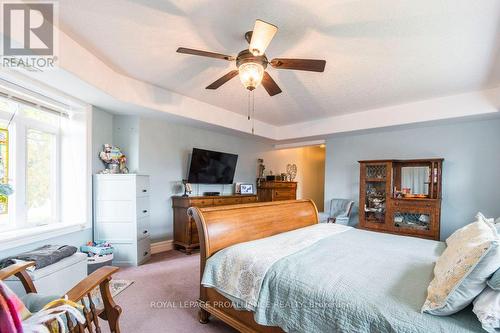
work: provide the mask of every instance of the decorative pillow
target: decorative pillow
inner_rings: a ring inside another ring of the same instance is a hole
[[[487,222],[488,223],[492,225],[494,225],[494,221],[492,218],[488,218],[484,216],[481,212],[478,212],[475,217],[475,222],[472,223],[456,231],[446,239],[446,243],[449,247],[449,242],[454,242],[456,239],[456,237],[462,237],[462,230],[471,225],[479,221]]]
[[[456,231],[446,241],[448,246],[438,259],[434,268],[434,278],[429,285],[427,298],[422,308],[422,312],[443,316],[455,313],[466,307],[486,286],[486,282],[500,266],[500,251],[499,246],[500,240],[493,224],[486,220],[482,214],[476,215],[476,221]]]
[[[493,289],[493,290],[500,291],[500,267],[494,274],[491,278],[487,283],[489,287]],[[495,220],[495,227],[500,237],[500,217]]]
[[[487,287],[473,302],[473,312],[475,313],[482,325],[482,326],[487,332],[494,333],[500,332],[500,291],[496,291],[491,289]]]

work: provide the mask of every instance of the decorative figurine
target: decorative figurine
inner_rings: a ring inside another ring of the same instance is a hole
[[[128,174],[129,172],[129,171],[126,165],[127,159],[125,155],[122,155],[119,159],[119,170],[121,174]]]
[[[126,166],[126,156],[121,152],[120,148],[111,146],[110,144],[103,144],[103,151],[98,155],[103,162],[106,168],[99,173],[103,174],[109,174],[128,173],[128,169]]]
[[[189,197],[189,193],[190,194],[192,193],[192,189],[191,184],[187,182],[187,179],[183,179],[182,182],[184,186],[184,195],[183,193],[182,197]]]
[[[265,161],[261,158],[260,158],[257,160],[259,164],[258,165],[258,175],[256,185],[257,183],[257,187],[259,187],[262,181],[265,181],[264,171],[265,169],[265,165],[262,163]]]
[[[258,178],[264,178],[264,175],[265,165],[263,164],[264,160],[260,158],[258,160],[259,165],[258,166]]]
[[[287,164],[286,168],[286,172],[289,178],[289,181],[294,181],[295,177],[296,179],[297,172],[297,168],[296,164]]]

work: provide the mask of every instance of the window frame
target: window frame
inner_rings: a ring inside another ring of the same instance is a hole
[[[40,226],[26,226],[26,220],[23,228],[0,228],[0,251],[9,250],[19,247],[74,233],[86,232],[92,228],[92,120],[93,106],[81,100],[54,89],[38,81],[17,73],[0,73],[0,97],[51,112],[64,113],[69,116],[61,118],[63,125],[60,129],[60,134],[57,146],[56,158],[59,177],[58,189],[58,196],[56,200],[59,204],[57,222]],[[26,169],[22,168],[22,175],[13,173],[15,168],[12,164],[18,154],[27,154],[25,145],[21,151],[18,144],[18,152],[9,151],[9,178],[15,192],[18,186],[26,187]],[[9,213],[14,210],[23,211],[23,204],[13,196],[9,196]],[[9,148],[21,141],[18,134],[15,139],[16,130],[20,130],[12,125],[9,129]],[[12,114],[8,112],[0,112],[0,121],[6,125]],[[73,136],[73,128],[82,136]],[[72,171],[66,172],[68,165]],[[78,156],[72,157],[76,150]],[[79,181],[74,182],[76,174]]]
[[[60,198],[61,186],[61,174],[60,170],[61,162],[61,131],[60,126],[46,124],[40,121],[23,116],[19,110],[17,109],[9,127],[9,179],[15,190],[14,194],[9,197],[8,207],[9,217],[7,225],[0,225],[0,233],[15,230],[34,228],[45,225],[57,224],[61,222],[61,202]],[[28,207],[27,194],[28,190],[27,165],[28,161],[27,142],[29,129],[36,130],[54,135],[54,164],[51,177],[54,180],[52,185],[53,189],[52,199],[53,203],[52,211],[53,215],[50,223],[38,224],[30,224],[27,217]],[[0,110],[0,118],[3,127],[11,118],[13,114]],[[8,101],[15,103],[18,109],[22,103],[18,101]]]

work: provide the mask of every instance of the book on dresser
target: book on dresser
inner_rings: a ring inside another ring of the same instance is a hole
[[[114,249],[114,257],[113,264],[120,265],[132,265],[136,266],[148,260],[151,254],[151,249],[149,229],[150,203],[150,189],[149,176],[132,174],[99,174],[94,176],[94,240],[104,240],[110,242]]]
[[[225,205],[231,205],[257,202],[257,195],[223,195],[221,196],[193,196],[189,197],[177,196],[172,196],[173,218],[174,240],[174,247],[177,249],[183,249],[186,254],[191,254],[193,249],[199,248],[199,238],[196,225],[194,220],[188,216],[187,211],[189,207],[207,207]]]

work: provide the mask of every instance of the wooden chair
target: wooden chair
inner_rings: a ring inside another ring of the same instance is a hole
[[[120,307],[114,303],[109,287],[109,283],[112,275],[120,268],[109,266],[99,268],[88,276],[66,293],[69,300],[83,305],[83,313],[86,320],[85,324],[77,324],[66,315],[68,331],[72,333],[83,333],[87,332],[92,333],[100,333],[101,331],[98,318],[109,321],[108,322],[111,333],[119,333],[119,318],[122,311]],[[20,279],[26,293],[37,293],[36,289],[26,269],[36,264],[33,262],[25,262],[12,265],[0,270],[0,280],[4,280],[11,276],[15,276]],[[91,291],[99,285],[103,305],[103,309],[97,309],[91,297]]]

